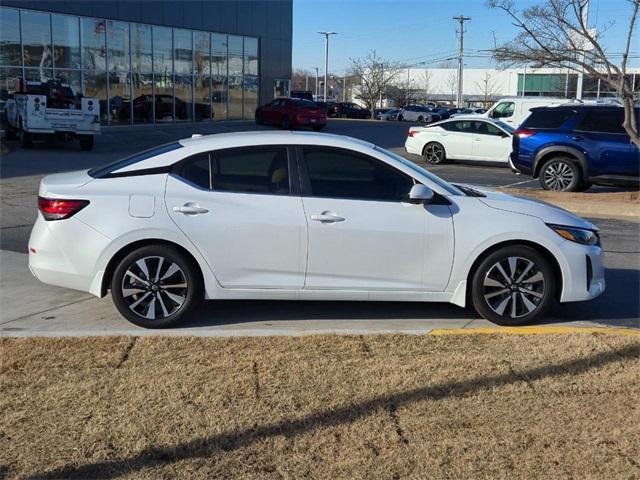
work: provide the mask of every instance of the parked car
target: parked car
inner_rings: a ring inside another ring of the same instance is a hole
[[[320,108],[313,102],[308,100],[287,98],[278,98],[268,104],[257,109],[255,115],[255,120],[258,125],[275,125],[285,129],[289,129],[301,127],[310,127],[316,131],[321,131],[326,125],[326,112]]]
[[[335,102],[334,102],[314,101],[317,107],[322,109],[328,117],[329,110],[331,109]]]
[[[172,119],[175,107],[175,115],[177,119],[187,119],[190,106],[180,98],[165,94],[148,95],[144,94],[133,99],[132,106],[135,121],[145,121],[150,122],[154,117],[155,110],[155,120]],[[119,105],[116,116],[121,119],[130,119],[131,102],[127,101],[123,101]]]
[[[626,185],[630,184],[637,185],[640,180],[640,152],[622,126],[624,119],[624,108],[617,106],[566,104],[561,106],[534,108],[529,116],[519,128],[515,131],[511,156],[511,165],[514,170],[538,178],[542,187],[547,190],[568,191],[581,191],[593,184]],[[640,109],[636,109],[635,117],[640,119]]]
[[[511,138],[513,130],[510,126],[501,122],[472,116],[474,117],[458,117],[423,127],[410,127],[405,144],[406,152],[423,156],[428,163],[438,164],[450,159],[501,162],[508,163],[512,143]]]
[[[437,107],[432,109],[432,115],[433,121],[439,121],[447,119],[451,116],[450,110],[448,108],[442,107]]]
[[[518,127],[527,117],[530,113],[531,109],[543,106],[557,105],[566,103],[568,99],[549,97],[508,97],[498,101],[487,111],[483,115],[488,118],[499,120],[510,125],[514,128]]]
[[[333,104],[329,112],[329,116],[340,118],[367,119],[371,118],[371,111],[360,106],[354,103],[348,102],[341,102]]]
[[[450,108],[448,109],[449,117],[451,117],[455,115],[464,115],[473,114],[472,110],[468,108]]]
[[[603,259],[597,229],[593,224],[566,211],[535,201],[448,183],[402,157],[363,141],[334,135],[262,131],[210,135],[173,142],[99,168],[46,176],[40,183],[37,218],[28,243],[30,271],[42,282],[83,291],[102,297],[110,291],[117,310],[132,323],[148,328],[169,327],[186,319],[206,299],[256,299],[450,302],[463,307],[469,300],[483,317],[502,325],[519,325],[535,321],[556,301],[571,302],[595,298],[605,290]]]
[[[378,114],[376,117],[377,120],[387,120],[385,121],[393,120],[397,120],[397,117],[400,112],[400,110],[396,109],[391,109],[393,110],[389,110],[384,113]]]
[[[428,123],[436,121],[437,117],[434,117],[432,108],[420,105],[407,105],[398,113],[397,118],[398,121],[409,121],[423,123]]]

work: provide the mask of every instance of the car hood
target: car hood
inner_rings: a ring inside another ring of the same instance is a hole
[[[553,224],[571,226],[586,229],[597,230],[597,227],[590,222],[572,213],[557,206],[538,200],[526,197],[497,192],[483,187],[470,187],[483,193],[486,197],[478,197],[479,200],[488,206],[495,209],[526,215],[537,217],[546,223]]]

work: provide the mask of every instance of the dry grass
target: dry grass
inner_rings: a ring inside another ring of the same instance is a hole
[[[512,336],[488,335],[452,337],[408,336],[332,336],[216,339],[170,338],[1,339],[0,467],[9,478],[283,478],[360,479],[442,478],[640,478],[640,338],[604,335]]]

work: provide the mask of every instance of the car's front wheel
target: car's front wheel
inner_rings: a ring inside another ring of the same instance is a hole
[[[587,185],[583,182],[580,168],[572,159],[561,157],[556,157],[546,162],[542,167],[539,174],[539,181],[543,189],[555,191],[580,191]]]
[[[471,292],[473,305],[480,315],[493,323],[506,326],[516,326],[530,323],[541,316],[551,305],[555,296],[556,282],[552,265],[543,255],[531,247],[515,245],[502,248],[488,255],[480,264],[473,274]]]
[[[111,285],[111,292],[114,303],[120,313],[129,321],[139,326],[147,328],[162,328],[172,326],[189,316],[195,307],[200,304],[203,298],[203,283],[197,265],[176,249],[166,245],[151,245],[134,250],[121,260],[115,269]]]

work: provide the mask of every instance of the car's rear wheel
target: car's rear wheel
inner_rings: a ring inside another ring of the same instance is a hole
[[[515,245],[502,248],[490,254],[480,264],[472,277],[472,302],[477,312],[486,319],[499,325],[512,326],[528,324],[541,316],[553,302],[556,286],[556,281],[552,265],[543,255],[531,247]]]
[[[424,121],[424,117],[423,116],[419,116],[418,118],[418,122],[421,123],[425,122]]]
[[[290,120],[288,116],[284,116],[281,121],[281,128],[287,130],[291,129],[291,125]]]
[[[312,127],[314,131],[319,132],[323,130],[324,126],[314,126]]]
[[[162,328],[175,325],[190,315],[195,307],[201,303],[203,298],[203,287],[200,273],[197,266],[176,249],[165,245],[153,245],[139,248],[122,259],[115,269],[111,285],[111,292],[114,303],[120,313],[129,321],[139,326],[147,328]]]
[[[397,120],[399,121],[403,121],[404,119],[403,114],[402,116],[401,114],[397,116]]]
[[[539,181],[543,189],[555,191],[579,191],[583,189],[586,184],[582,179],[582,173],[580,168],[572,159],[564,157],[556,157],[545,162],[540,171],[539,176]]]
[[[434,164],[438,164],[443,163],[446,159],[446,153],[443,145],[437,142],[429,142],[424,148],[423,152],[423,156],[425,160],[429,163]]]

